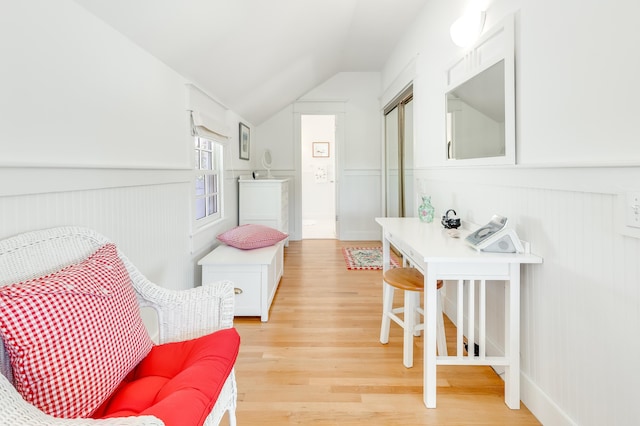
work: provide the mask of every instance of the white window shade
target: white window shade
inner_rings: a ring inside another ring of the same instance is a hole
[[[198,111],[190,111],[191,119],[192,135],[220,142],[227,142],[230,138],[230,132],[227,125],[214,117]]]

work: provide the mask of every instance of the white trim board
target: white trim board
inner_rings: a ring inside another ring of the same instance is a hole
[[[535,416],[543,425],[554,426],[574,426],[577,424],[569,418],[553,401],[550,397],[543,392],[526,374],[521,373],[520,377],[521,381],[521,400],[524,404]]]
[[[0,167],[0,197],[85,190],[139,186],[190,182],[192,177],[191,169],[152,169],[130,168],[91,168],[69,167]]]
[[[626,164],[593,166],[576,164],[560,166],[528,165],[480,167],[454,167],[414,168],[415,175],[432,180],[451,182],[471,182],[490,185],[529,188],[609,194],[617,194],[621,192],[632,190],[640,190],[640,165],[635,164],[627,165]]]

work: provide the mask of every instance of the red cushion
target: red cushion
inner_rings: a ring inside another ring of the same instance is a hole
[[[155,346],[148,355],[127,377],[105,404],[94,413],[94,418],[120,417],[142,415],[152,415],[158,417],[168,426],[202,425],[214,405],[223,386],[234,365],[239,350],[240,338],[236,330],[232,328],[218,331],[196,339]]]

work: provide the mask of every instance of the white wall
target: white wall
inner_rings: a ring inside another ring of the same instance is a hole
[[[0,19],[3,65],[0,70],[2,126],[0,140],[3,164],[92,165],[103,167],[117,166],[185,168],[189,166],[189,152],[185,143],[187,123],[184,118],[184,97],[183,80],[175,73],[141,50],[133,46],[129,41],[70,1],[53,2],[30,0],[25,2],[5,1]]]
[[[631,188],[640,189],[640,145],[637,141],[637,127],[640,62],[635,53],[640,32],[634,20],[640,11],[640,3],[620,0],[609,2],[566,0],[487,1],[487,29],[511,12],[516,12],[516,95],[517,163],[515,167],[446,167],[445,162],[445,70],[462,51],[450,41],[448,29],[470,1],[429,2],[385,66],[382,76],[384,89],[398,85],[398,78],[407,79],[405,71],[414,60],[415,146],[416,187],[432,195],[437,214],[454,207],[462,219],[483,224],[496,212],[510,218],[521,238],[531,242],[533,251],[544,258],[544,264],[523,267],[521,332],[522,400],[543,424],[635,424],[640,415],[637,399],[640,370],[636,368],[640,329],[640,240],[621,233],[617,224],[618,192]],[[498,307],[504,293],[496,286],[489,302]],[[495,311],[488,321],[497,326],[504,322],[503,312]],[[490,337],[497,350],[503,349],[503,339],[495,330]]]
[[[343,72],[338,74],[300,98],[296,104],[287,107],[262,124],[256,127],[256,150],[260,152],[267,148],[273,151],[273,175],[292,177],[290,194],[295,194],[299,186],[296,176],[297,159],[296,132],[296,118],[301,113],[332,113],[332,111],[317,109],[319,104],[340,104],[341,110],[336,112],[344,113],[344,141],[337,141],[337,168],[340,174],[338,184],[338,208],[340,240],[379,240],[379,228],[373,219],[381,214],[381,147],[380,106],[378,98],[380,91],[380,73]],[[301,232],[299,226],[301,222],[300,214],[293,208],[297,202],[294,195],[290,200],[290,223],[292,239],[301,239]],[[339,117],[337,127],[341,126]]]
[[[72,1],[13,0],[4,2],[0,19],[0,48],[2,64],[0,68],[0,221],[0,238],[39,228],[63,225],[79,225],[93,228],[113,239],[149,279],[169,288],[189,288],[199,283],[199,269],[194,262],[214,245],[217,232],[237,224],[237,192],[233,173],[248,166],[248,162],[238,160],[237,124],[242,119],[230,111],[221,112],[217,107],[209,112],[225,120],[232,137],[225,152],[228,171],[225,183],[225,204],[230,219],[200,232],[193,231],[191,203],[193,142],[189,132],[186,80]],[[210,99],[197,104],[216,104]]]

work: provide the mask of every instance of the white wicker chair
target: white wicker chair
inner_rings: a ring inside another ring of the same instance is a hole
[[[233,305],[234,301],[233,284],[226,282],[180,291],[169,290],[158,286],[147,280],[120,251],[120,257],[127,268],[136,291],[140,305],[154,308],[158,315],[159,325],[159,343],[187,340],[205,335],[219,329],[233,327]],[[54,272],[70,264],[80,262],[109,240],[92,230],[78,227],[62,227],[26,233],[0,241],[0,286],[22,281]],[[13,386],[13,378],[8,355],[0,339],[0,425],[58,426],[62,425],[163,425],[163,421],[151,416],[103,419],[58,419],[45,414],[23,400]],[[233,369],[226,381],[215,405],[205,422],[205,426],[218,425],[227,410],[231,426],[236,424],[235,414],[237,393]]]

